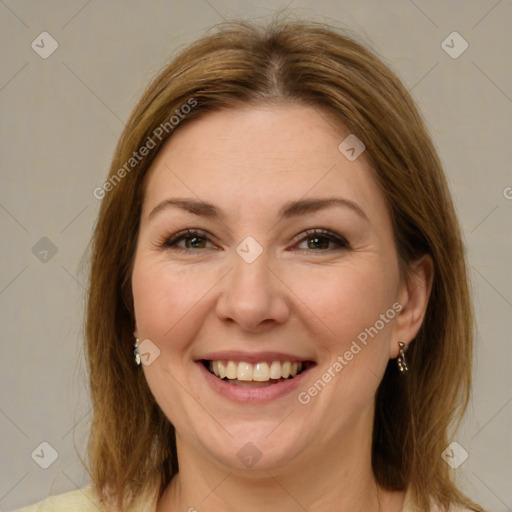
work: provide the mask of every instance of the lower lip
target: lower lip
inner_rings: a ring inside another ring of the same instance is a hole
[[[223,396],[235,402],[242,403],[263,403],[278,399],[293,392],[300,384],[310,369],[305,370],[293,378],[263,387],[244,387],[231,384],[226,381],[219,378],[209,372],[202,362],[197,362],[199,367],[207,382],[214,391]]]

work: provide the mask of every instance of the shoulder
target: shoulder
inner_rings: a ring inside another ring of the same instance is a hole
[[[17,512],[65,512],[69,511],[94,512],[98,512],[98,510],[102,510],[100,502],[92,486],[58,495],[49,497],[35,504],[21,509]]]
[[[449,512],[475,512],[471,509],[469,509],[464,507],[456,506],[452,505]]]
[[[17,512],[106,512],[105,505],[100,501],[98,494],[92,485],[87,487],[55,496],[51,496],[33,505],[18,510]],[[156,501],[157,495],[155,490],[150,489],[146,493],[136,497],[130,506],[128,512],[154,512],[156,509]]]
[[[404,504],[401,512],[421,512],[420,508],[417,506],[412,498],[412,494],[410,490],[411,489],[407,489],[405,496]],[[472,510],[467,508],[454,505],[451,505],[449,511],[450,512],[475,512]],[[430,512],[441,512],[440,508],[434,504],[430,507]]]
[[[449,509],[449,512],[475,512],[471,509],[468,509],[468,508],[456,505],[451,505]],[[432,511],[433,512],[441,512],[439,508],[437,506],[433,506]]]

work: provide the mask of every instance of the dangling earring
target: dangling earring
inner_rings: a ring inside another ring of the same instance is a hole
[[[141,360],[140,355],[138,349],[139,344],[139,340],[137,337],[134,344],[135,349],[134,347],[135,362],[138,367],[141,363]]]
[[[407,346],[402,342],[398,342],[400,348],[399,352],[399,356],[397,360],[398,366],[401,373],[404,373],[408,371],[408,368],[406,362],[404,348]]]

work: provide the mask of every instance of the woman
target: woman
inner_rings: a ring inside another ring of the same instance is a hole
[[[88,455],[93,487],[48,499],[28,510],[230,511],[267,509],[286,511],[440,511],[483,510],[457,489],[445,453],[468,402],[471,376],[473,318],[460,231],[440,162],[414,102],[395,75],[370,51],[333,28],[312,22],[274,22],[263,28],[245,22],[229,23],[184,50],[154,81],[136,107],[120,139],[107,181],[93,193],[103,201],[94,237],[87,317],[87,346],[93,413]]]

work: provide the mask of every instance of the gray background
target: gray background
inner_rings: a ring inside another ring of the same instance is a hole
[[[86,1],[42,2],[0,0],[1,67],[0,71],[1,157],[0,221],[2,233],[2,264],[0,268],[0,313],[2,321],[2,355],[0,415],[0,510],[11,510],[49,496],[88,484],[74,446],[82,453],[87,434],[89,407],[81,352],[85,273],[81,266],[100,203],[91,192],[104,181],[117,139],[130,112],[149,81],[179,47],[196,39],[210,26],[225,19],[238,17],[263,20],[287,3],[274,1],[192,0],[185,2]],[[468,415],[455,439],[470,455],[456,471],[462,487],[490,511],[509,511],[512,506],[512,395],[511,376],[512,280],[511,276],[512,190],[511,156],[512,112],[512,4],[511,0],[451,1],[395,0],[386,2],[353,0],[290,1],[288,8],[293,14],[351,28],[369,42],[404,81],[421,108],[444,163],[464,232],[470,265],[478,324],[473,401]],[[30,45],[46,30],[60,45],[53,54],[44,60]],[[455,30],[470,44],[459,58],[452,58],[440,44]],[[38,448],[41,442],[48,442],[59,455],[47,470],[38,465],[51,462],[51,448]]]

